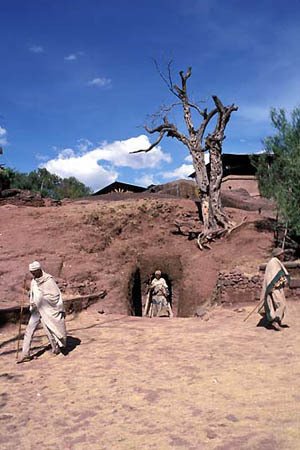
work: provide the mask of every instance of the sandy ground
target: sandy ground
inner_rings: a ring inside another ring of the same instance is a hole
[[[255,326],[260,318],[254,313],[246,323],[242,321],[253,306],[246,307],[242,312],[214,308],[208,321],[193,318],[151,319],[114,315],[101,315],[91,308],[76,318],[68,318],[68,329],[72,347],[67,355],[52,356],[49,351],[42,351],[47,341],[41,329],[37,334],[33,346],[40,356],[30,362],[19,365],[15,365],[16,327],[12,325],[1,331],[1,352],[0,365],[1,391],[0,416],[1,430],[0,449],[47,449],[79,450],[83,449],[112,450],[150,449],[155,450],[176,449],[259,450],[300,449],[300,357],[300,303],[290,301],[287,322],[291,326],[278,332]]]

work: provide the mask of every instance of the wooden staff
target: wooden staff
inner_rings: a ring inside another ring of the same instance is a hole
[[[148,314],[151,303],[151,290],[149,289],[146,299],[146,304],[145,304],[143,316],[147,316],[147,314]]]
[[[16,360],[18,360],[19,351],[20,347],[21,330],[23,314],[23,309],[25,301],[26,289],[26,279],[24,279],[23,287],[23,291],[20,308],[19,328],[18,332],[17,347],[16,356]]]
[[[260,304],[262,303],[261,300],[259,302],[254,308],[243,321],[246,322],[244,321],[248,320],[249,317],[254,313],[257,308],[259,308]]]

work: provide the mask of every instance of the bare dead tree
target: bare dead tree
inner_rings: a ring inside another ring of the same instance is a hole
[[[173,83],[171,72],[171,63],[168,64],[168,72],[167,76],[163,74],[155,62],[158,71],[170,91],[178,100],[168,108],[163,108],[162,124],[152,128],[145,125],[145,130],[150,134],[158,134],[157,140],[146,149],[137,150],[131,153],[149,152],[162,141],[165,136],[175,138],[186,146],[190,153],[195,172],[195,177],[199,192],[199,199],[201,206],[203,222],[203,230],[199,244],[200,248],[209,239],[220,236],[234,226],[222,208],[220,195],[220,191],[223,172],[221,155],[223,142],[225,138],[225,129],[231,117],[231,113],[239,109],[235,104],[224,106],[220,99],[215,95],[212,96],[214,106],[209,112],[207,108],[201,109],[197,103],[191,101],[188,94],[187,83],[192,73],[191,66],[186,72],[180,71],[180,86]],[[186,133],[179,131],[177,126],[169,121],[167,114],[172,108],[178,104],[182,107],[184,120],[186,127]],[[212,133],[206,133],[208,125],[213,119],[217,121]],[[208,173],[204,156],[208,150],[210,158],[210,169]],[[194,124],[194,113],[200,118],[197,128]]]

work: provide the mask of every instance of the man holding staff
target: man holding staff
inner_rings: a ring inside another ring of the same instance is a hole
[[[65,323],[65,313],[61,293],[56,283],[51,275],[46,273],[42,270],[41,265],[37,260],[29,265],[29,270],[33,278],[31,282],[30,295],[30,306],[31,316],[25,332],[22,351],[22,357],[16,362],[21,363],[30,360],[30,347],[33,335],[39,324],[41,322],[49,340],[53,354],[59,354],[62,348],[66,346],[66,339],[67,337]]]
[[[283,264],[284,258],[284,250],[280,248],[275,248],[272,253],[272,257],[266,266],[264,279],[260,299],[263,304],[259,310],[260,314],[264,314],[269,325],[275,330],[280,331],[286,308],[286,301],[284,291],[284,286],[289,282],[289,275]]]
[[[162,274],[160,270],[156,270],[154,275],[155,275],[150,285],[147,299],[144,312],[144,316],[149,315],[149,317],[159,317],[166,314],[171,318],[173,317],[172,307],[168,299],[169,295],[169,291],[167,283],[165,279],[161,276]]]

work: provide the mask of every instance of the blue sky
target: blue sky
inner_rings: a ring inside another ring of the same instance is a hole
[[[217,94],[225,104],[236,103],[240,110],[233,114],[226,133],[223,151],[249,153],[261,151],[263,138],[272,132],[269,117],[270,107],[284,107],[288,110],[300,104],[300,26],[300,1],[266,0],[187,0],[183,2],[164,0],[143,1],[99,0],[0,0],[0,31],[1,66],[0,77],[0,143],[5,149],[0,161],[21,171],[30,171],[44,165],[51,171],[63,176],[75,176],[95,190],[117,179],[144,185],[166,181],[187,175],[191,169],[187,150],[174,140],[166,139],[152,153],[132,156],[129,152],[149,143],[142,126],[147,121],[147,115],[156,112],[161,104],[168,104],[174,102],[152,63],[155,58],[164,70],[169,60],[173,59],[174,81],[179,70],[192,66],[193,74],[190,80],[190,94],[195,101],[207,100],[209,107],[211,94]],[[179,109],[169,116],[178,126],[183,126]]]

